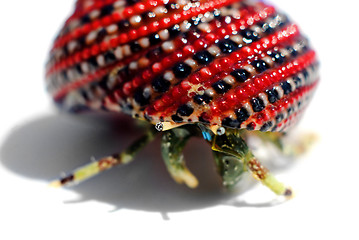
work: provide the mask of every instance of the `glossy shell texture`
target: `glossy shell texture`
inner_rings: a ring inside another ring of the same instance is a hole
[[[219,0],[199,1],[177,0],[148,0],[144,1],[128,0],[79,0],[73,13],[66,22],[54,43],[47,66],[46,76],[47,88],[60,107],[76,112],[84,109],[123,112],[140,119],[145,119],[153,124],[160,122],[185,123],[201,122],[210,126],[218,126],[266,131],[285,131],[295,123],[306,107],[316,87],[318,80],[318,65],[314,51],[310,47],[306,38],[301,35],[297,26],[284,15],[262,1]]]

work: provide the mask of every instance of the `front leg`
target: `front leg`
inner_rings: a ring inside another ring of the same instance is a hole
[[[266,186],[278,195],[291,196],[292,192],[290,188],[287,188],[284,184],[280,182],[271,174],[269,170],[265,167],[256,159],[251,151],[242,137],[243,133],[244,134],[243,130],[239,130],[227,129],[226,133],[220,136],[216,135],[213,140],[212,149],[215,151],[223,152],[223,153],[231,155],[238,158],[243,164],[245,170],[249,170],[256,179],[259,180]]]
[[[178,183],[185,183],[188,187],[193,188],[197,187],[198,181],[194,175],[190,172],[185,163],[183,154],[183,150],[187,142],[192,135],[191,131],[185,128],[176,128],[171,130],[165,131],[162,138],[161,149],[163,159],[170,174],[174,180]]]
[[[245,172],[245,168],[243,162],[239,159],[233,155],[222,152],[217,151],[213,151],[213,154],[215,162],[216,163],[218,172],[222,179],[223,186],[224,186],[229,189],[233,188],[241,179],[242,174]]]

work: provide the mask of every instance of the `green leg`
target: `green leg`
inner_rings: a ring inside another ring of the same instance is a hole
[[[182,152],[184,148],[186,143],[192,135],[192,134],[188,129],[184,128],[174,128],[176,129],[169,130],[163,133],[162,142],[161,144],[162,156],[169,172],[173,179],[178,183],[185,183],[188,187],[193,188],[197,187],[198,181],[194,175],[189,171],[185,164],[184,157]]]
[[[115,166],[119,165],[126,164],[132,161],[137,152],[154,139],[157,132],[154,128],[147,130],[146,134],[136,141],[120,154],[115,154],[111,156],[105,157],[76,169],[65,177],[58,180],[53,181],[50,185],[54,187],[60,187],[79,183],[92,177],[95,176],[101,172],[109,169]]]
[[[263,166],[254,156],[243,139],[242,136],[244,133],[240,130],[227,129],[226,133],[220,136],[216,135],[212,143],[212,150],[217,151],[236,157],[241,160],[245,169],[251,171],[252,175],[270,189],[274,192],[279,195],[292,196],[292,191],[279,181],[270,173],[268,169]]]
[[[213,155],[217,166],[217,169],[219,173],[222,178],[223,185],[229,189],[236,185],[240,180],[242,175],[245,171],[245,169],[242,161],[236,157],[232,155],[223,152],[213,151]]]

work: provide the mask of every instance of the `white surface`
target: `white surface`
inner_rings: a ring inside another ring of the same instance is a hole
[[[131,165],[111,171],[72,189],[52,190],[46,184],[61,171],[67,171],[86,162],[91,155],[100,156],[120,150],[133,136],[121,127],[115,132],[98,120],[87,120],[55,113],[43,85],[43,67],[51,41],[63,20],[70,10],[74,1],[68,0],[37,1],[19,0],[15,1],[3,1],[0,5],[0,20],[1,32],[0,49],[1,107],[0,146],[0,239],[135,239],[169,239],[198,238],[205,239],[209,237],[224,239],[326,239],[330,237],[338,239],[358,239],[357,222],[359,200],[357,170],[359,166],[357,143],[358,132],[357,93],[359,85],[358,72],[358,41],[356,1],[272,0],[300,25],[318,51],[321,64],[321,81],[318,91],[301,124],[299,129],[316,131],[322,139],[310,153],[286,167],[275,167],[278,178],[295,188],[296,198],[281,205],[270,201],[276,197],[261,185],[250,182],[244,193],[225,194],[221,192],[208,147],[195,140],[187,150],[187,159],[202,184],[198,190],[190,190],[171,181],[161,161],[157,141],[145,149]],[[199,153],[198,147],[205,153]]]

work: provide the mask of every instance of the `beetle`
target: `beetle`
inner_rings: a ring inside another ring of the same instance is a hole
[[[306,38],[301,34],[298,27],[290,21],[286,15],[277,12],[275,8],[261,1],[239,0],[215,0],[201,1],[179,0],[151,0],[147,1],[127,0],[77,0],[74,13],[68,18],[54,42],[46,68],[46,88],[60,108],[76,113],[88,110],[126,113],[141,121],[148,122],[150,126],[145,134],[121,153],[105,157],[77,169],[65,177],[53,182],[52,186],[63,186],[82,181],[114,166],[131,162],[137,152],[157,135],[162,134],[161,150],[164,161],[170,174],[177,183],[184,183],[193,189],[199,182],[186,166],[182,152],[188,140],[194,136],[201,136],[211,146],[218,171],[222,178],[224,186],[231,188],[240,180],[243,173],[247,171],[278,195],[291,196],[292,190],[279,181],[256,158],[246,143],[252,134],[272,143],[285,153],[287,148],[283,136],[295,125],[310,101],[318,83],[318,61]],[[292,152],[301,152],[305,142],[291,147]]]

